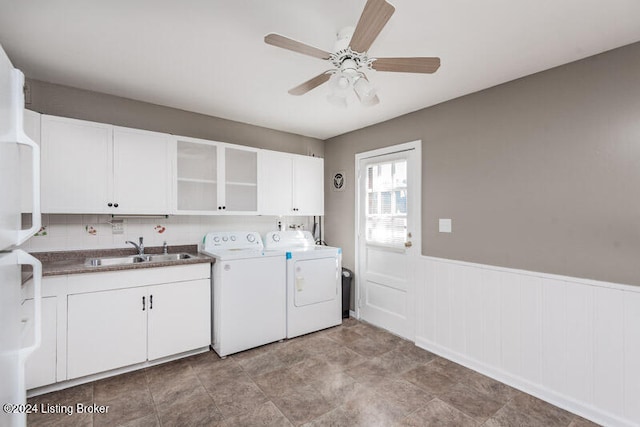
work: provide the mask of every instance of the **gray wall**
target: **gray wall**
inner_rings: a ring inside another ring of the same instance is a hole
[[[81,119],[135,128],[206,139],[293,153],[323,157],[324,153],[324,144],[322,140],[279,131],[172,108],[40,81],[27,79],[27,83],[31,90],[31,103],[26,108],[45,114]]]
[[[617,282],[640,285],[640,43],[631,45],[511,82],[328,140],[325,149],[325,170],[328,177],[340,169],[347,172],[347,188],[343,193],[335,192],[327,184],[325,229],[327,243],[343,247],[345,267],[354,267],[354,154],[367,150],[422,139],[422,254],[430,256]],[[438,218],[452,218],[453,234],[437,233]]]

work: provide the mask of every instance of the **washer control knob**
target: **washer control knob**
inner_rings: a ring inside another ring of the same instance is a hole
[[[280,237],[279,234],[273,234],[272,236],[272,240],[275,242],[279,242],[280,241]]]
[[[227,236],[223,236],[222,239],[225,243],[226,242],[228,241],[228,237]]]
[[[233,236],[230,236],[230,240],[234,242],[236,240],[236,236],[235,235],[231,235]]]
[[[247,237],[247,241],[251,243],[253,243],[255,240],[255,235],[252,234],[248,234]]]
[[[213,240],[215,240],[213,241],[217,243],[220,242],[220,238],[217,236],[216,237],[215,236]]]

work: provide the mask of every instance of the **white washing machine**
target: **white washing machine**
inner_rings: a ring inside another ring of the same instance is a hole
[[[284,339],[286,335],[286,260],[284,251],[265,251],[260,234],[255,232],[209,232],[204,239],[204,253],[214,257],[212,280],[212,347],[221,357]]]
[[[315,245],[314,239],[310,231],[274,231],[267,233],[265,240],[265,250],[286,251],[287,313],[287,338],[291,338],[341,324],[342,320],[341,273],[341,248]]]

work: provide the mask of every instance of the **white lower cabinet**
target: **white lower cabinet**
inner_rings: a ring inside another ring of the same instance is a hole
[[[206,279],[72,295],[68,296],[67,377],[71,379],[172,355],[207,346],[210,342],[210,281]]]
[[[26,386],[29,390],[126,367],[145,367],[147,362],[179,355],[208,347],[211,342],[211,264],[203,263],[167,267],[53,276],[43,278],[42,294],[42,344],[28,359],[26,365]],[[33,283],[27,282],[23,287],[22,317],[25,321],[23,340],[33,340],[33,290]]]
[[[147,358],[153,360],[197,348],[208,346],[211,340],[210,280],[196,280],[198,281],[183,282],[154,286],[149,289],[149,301],[147,341],[148,345]]]
[[[146,361],[147,312],[142,303],[148,289],[141,288],[122,289],[73,295],[68,296],[67,371],[68,380],[83,376]]]

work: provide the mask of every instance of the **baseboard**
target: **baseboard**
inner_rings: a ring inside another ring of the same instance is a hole
[[[617,426],[632,427],[637,425],[631,421],[622,419],[612,414],[602,411],[597,408],[585,405],[570,398],[544,387],[508,373],[494,368],[474,359],[469,358],[459,353],[434,343],[424,338],[416,337],[415,344],[419,347],[478,372],[533,396],[599,424],[610,426]]]
[[[205,352],[212,351],[208,346],[198,349],[151,361],[147,361],[139,364],[132,365],[82,377],[69,380],[66,380],[37,388],[27,390],[27,398],[33,397],[52,392],[61,390],[79,385],[84,384],[130,372],[165,363]]]

